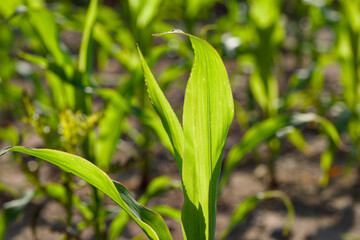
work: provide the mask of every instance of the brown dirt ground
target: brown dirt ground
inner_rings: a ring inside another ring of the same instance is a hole
[[[340,175],[332,179],[327,187],[322,189],[317,184],[321,172],[319,164],[319,156],[325,144],[324,140],[311,134],[305,136],[314,150],[310,158],[293,148],[288,142],[284,144],[282,153],[277,161],[276,168],[279,184],[278,188],[288,194],[295,207],[296,215],[292,228],[291,240],[332,240],[342,239],[351,240],[359,239],[360,233],[360,216],[359,187],[356,172],[350,172],[345,175]],[[262,164],[256,164],[253,157],[249,154],[232,175],[218,202],[217,230],[216,234],[217,238],[226,226],[233,211],[243,199],[266,190],[267,175],[266,170]],[[27,206],[23,213],[7,230],[5,239],[34,239],[31,227],[35,221],[37,240],[60,239],[65,228],[63,224],[65,216],[64,209],[54,201],[43,199],[38,199]],[[275,239],[271,237],[275,232],[283,227],[286,219],[286,210],[280,200],[271,199],[263,202],[250,214],[244,223],[236,227],[228,239],[258,240]],[[16,163],[9,161],[9,157],[1,157],[0,181],[21,191],[31,187]],[[153,154],[154,158],[152,166],[151,177],[159,175],[166,175],[175,179],[179,179],[174,162],[169,154],[161,146]],[[150,201],[148,205],[165,204],[177,208],[181,208],[183,198],[180,190],[175,190]],[[121,180],[136,196],[140,181],[136,168],[123,174],[111,176],[115,179]],[[60,171],[55,167],[44,163],[41,168],[43,182],[56,180]],[[126,228],[124,234],[119,239],[130,239],[142,232],[132,221]],[[175,239],[182,239],[181,227],[174,221],[166,218],[167,223]],[[41,145],[41,140],[33,136],[25,144],[32,146]],[[11,199],[10,195],[2,193],[0,197],[0,206]],[[335,165],[341,169],[345,166],[341,154],[336,159]],[[87,202],[89,190],[85,188],[77,193]],[[81,239],[92,239],[92,231],[88,229],[82,233]],[[227,151],[232,143],[236,141],[236,134],[230,134],[226,149]],[[33,218],[42,205],[43,207],[38,218]],[[80,221],[80,217],[75,213],[75,221]],[[107,199],[106,204],[113,205],[111,201]],[[121,153],[116,154],[120,160]],[[1,147],[6,143],[0,143]]]

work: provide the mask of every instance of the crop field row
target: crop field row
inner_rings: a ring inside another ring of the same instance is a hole
[[[103,0],[52,1],[40,0],[3,0],[0,6],[0,239],[102,239],[149,239],[156,240],[179,239],[196,240],[233,239],[279,239],[353,240],[360,239],[360,126],[360,0],[348,0]]]

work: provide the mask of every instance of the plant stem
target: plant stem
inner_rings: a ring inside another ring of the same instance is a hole
[[[73,206],[72,197],[73,193],[72,188],[71,186],[72,182],[71,174],[66,172],[63,174],[65,180],[64,182],[64,186],[66,190],[67,197],[67,201],[65,205],[67,217],[66,215],[66,227],[67,229],[66,234],[66,238],[64,239],[68,240],[71,239],[72,220],[72,204]]]
[[[101,226],[102,224],[100,220],[100,213],[102,201],[102,199],[100,198],[98,189],[94,187],[92,187],[92,202],[94,214],[93,219],[93,225],[95,232],[95,239],[98,240],[104,239],[105,235],[103,231]]]
[[[283,237],[284,236],[288,236],[290,233],[291,228],[295,215],[295,210],[293,205],[291,201],[288,196],[284,193],[280,191],[276,190],[272,190],[274,191],[269,191],[265,192],[264,199],[273,198],[278,198],[282,200],[287,210],[287,220],[282,232]]]
[[[275,166],[277,158],[278,158],[280,147],[280,143],[279,139],[275,139],[277,138],[273,139],[269,142],[269,147],[271,151],[271,156],[268,162],[268,169],[270,178],[269,185],[269,189],[275,189],[278,187],[278,183],[276,175],[276,170]]]

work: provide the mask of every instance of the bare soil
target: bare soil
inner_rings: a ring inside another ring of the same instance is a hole
[[[279,184],[278,189],[283,191],[289,196],[295,207],[296,215],[292,228],[290,239],[297,240],[333,240],[342,239],[351,240],[360,238],[360,211],[359,184],[358,177],[355,171],[344,171],[331,179],[329,185],[325,188],[320,188],[318,182],[321,172],[319,161],[320,154],[326,144],[324,140],[311,134],[305,136],[313,150],[311,156],[306,156],[287,143],[283,145],[283,150],[276,164],[276,170]],[[39,198],[27,206],[25,210],[17,220],[8,227],[5,239],[36,239],[41,240],[60,239],[65,229],[64,225],[65,211],[59,204],[54,201],[43,198]],[[229,222],[230,216],[238,205],[246,198],[266,190],[268,178],[263,164],[257,163],[250,153],[244,160],[230,178],[218,202],[218,211],[216,235],[217,239]],[[236,227],[227,239],[259,240],[274,239],[280,239],[278,233],[284,226],[286,219],[286,209],[280,200],[270,199],[259,204],[257,208],[251,212],[245,222]],[[21,192],[28,188],[32,188],[16,162],[9,160],[9,156],[0,158],[0,181],[4,184],[16,188]],[[161,147],[152,153],[153,159],[151,173],[152,178],[159,175],[166,175],[175,179],[179,179],[175,163],[170,154]],[[141,182],[136,165],[124,174],[114,174],[113,178],[119,180],[133,192],[134,196],[138,195]],[[165,194],[149,202],[149,206],[164,204],[181,209],[183,199],[181,190],[176,190]],[[41,165],[42,182],[57,181],[60,171],[55,167],[45,163]],[[131,221],[126,228],[123,235],[119,239],[130,239],[142,232],[135,223]],[[168,225],[175,239],[182,239],[181,226],[173,220],[165,218]],[[345,162],[340,153],[335,162],[336,169],[345,170]],[[85,202],[89,200],[89,188],[82,188],[78,193]],[[226,152],[238,139],[237,134],[230,134],[226,148]],[[93,239],[92,230],[87,228],[80,236],[81,239]],[[0,206],[11,199],[10,195],[0,191]],[[41,140],[32,136],[25,145],[34,146],[41,144]],[[74,222],[82,221],[79,214],[75,212]],[[114,205],[108,198],[105,203],[109,205]],[[120,162],[121,152],[116,155]],[[263,147],[259,147],[260,155]],[[1,147],[6,143],[0,143]]]

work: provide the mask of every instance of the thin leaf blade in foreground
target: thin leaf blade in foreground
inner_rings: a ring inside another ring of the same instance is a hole
[[[0,152],[0,156],[10,151],[19,152],[40,158],[58,166],[64,171],[72,173],[81,178],[105,193],[107,195],[123,208],[142,229],[150,239],[163,240],[172,239],[168,229],[162,217],[156,213],[138,204],[135,204],[135,200],[131,196],[124,186],[119,183],[114,184],[105,172],[87,160],[78,156],[57,150],[45,149],[31,149],[18,146],[7,148]]]
[[[169,137],[174,149],[174,153],[176,161],[180,174],[182,170],[182,163],[184,144],[184,135],[180,123],[178,119],[155,79],[150,70],[138,46],[138,50],[140,57],[141,63],[143,70],[147,87],[148,94],[152,104],[158,114]]]
[[[194,61],[190,77],[187,86],[185,96],[183,118],[183,124],[185,140],[183,163],[183,171],[182,175],[185,199],[182,214],[182,221],[185,234],[188,239],[214,239],[216,220],[216,205],[217,187],[220,173],[222,153],[228,131],[234,115],[234,108],[232,94],[227,73],[224,65],[219,55],[213,47],[206,41],[188,34],[181,33],[189,37],[195,53]]]

